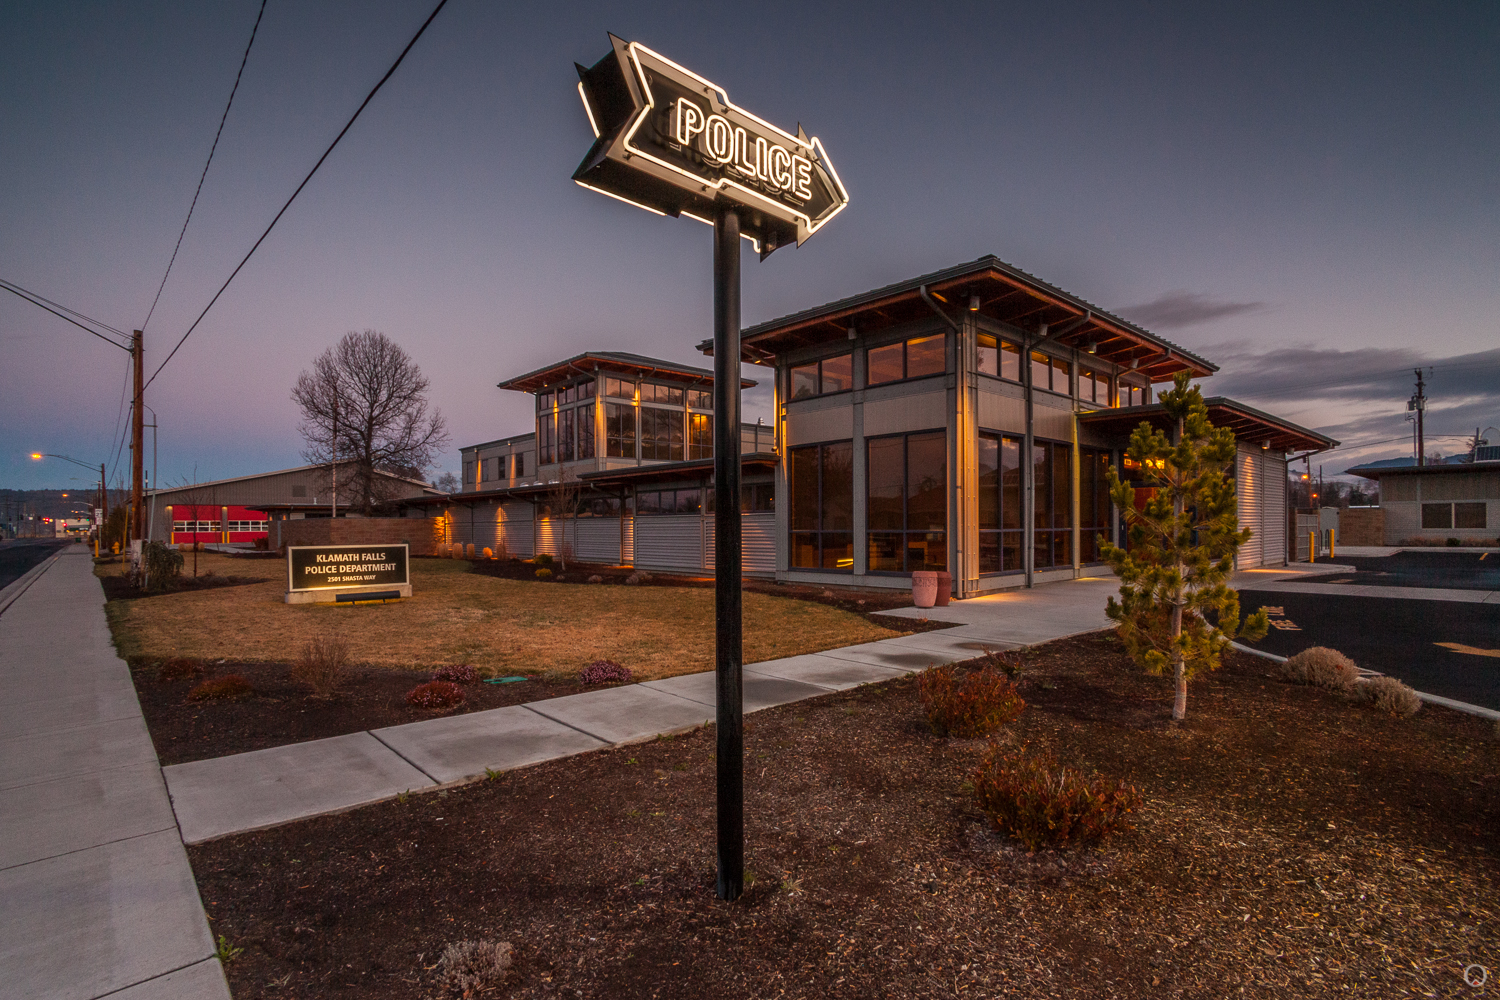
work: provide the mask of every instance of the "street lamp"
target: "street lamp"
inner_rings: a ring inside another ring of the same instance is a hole
[[[98,467],[100,496],[102,516],[107,521],[108,508],[106,472],[102,462]],[[53,453],[32,452],[30,458],[38,461],[49,457],[67,461],[94,472],[94,466],[65,455]],[[102,521],[99,526],[99,534],[96,534],[96,558],[98,554],[97,548],[99,537],[103,529]]]

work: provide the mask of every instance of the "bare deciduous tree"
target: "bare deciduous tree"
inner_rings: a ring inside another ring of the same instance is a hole
[[[205,507],[212,512],[212,520],[218,521],[222,528],[222,515],[217,484],[211,482],[205,483],[199,480],[197,467],[195,464],[191,478],[182,478],[174,491],[179,500],[171,516],[171,520],[177,520],[180,509],[185,505],[192,512],[191,517],[182,520],[189,520],[195,525],[192,532],[193,570],[194,579],[198,576],[198,553],[200,545],[197,539],[197,523],[202,520]]]
[[[320,464],[336,461],[349,476],[347,487],[341,480],[339,491],[351,508],[367,515],[396,495],[396,486],[379,473],[417,479],[433,465],[449,439],[441,412],[428,407],[427,396],[429,382],[403,349],[377,330],[349,333],[315,360],[312,371],[301,373],[291,396],[302,408],[301,432],[307,445],[302,454],[307,461]]]
[[[560,521],[559,555],[562,569],[566,573],[568,545],[566,531],[570,520],[576,521],[582,502],[582,484],[573,470],[564,468],[560,472],[557,480],[551,483],[545,495],[545,501],[549,517]],[[576,522],[574,534],[576,542]]]

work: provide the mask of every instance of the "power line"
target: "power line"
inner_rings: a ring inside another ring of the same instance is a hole
[[[439,0],[437,5],[388,70],[371,90],[350,119],[289,198],[248,252],[146,383],[148,387],[181,347],[262,243],[267,238],[274,227],[378,92],[390,78],[441,10],[445,7],[448,0]]]
[[[1345,385],[1374,380],[1391,376],[1398,376],[1411,371],[1411,367],[1405,368],[1363,373],[1336,379],[1325,379],[1288,385],[1280,385],[1261,390],[1246,390],[1245,394],[1254,397],[1278,396],[1311,388]],[[1500,367],[1500,361],[1475,364],[1461,364],[1432,366],[1428,365],[1416,366],[1432,370],[1449,370],[1453,369],[1478,370]]]
[[[236,93],[265,9],[267,0],[263,0],[232,89],[194,195],[186,218],[163,277],[141,329],[145,330],[158,303],[191,219],[205,179],[210,166]]]
[[[55,303],[47,304],[49,301],[10,282],[0,279],[0,287],[52,314],[114,346],[128,351],[130,348],[64,314],[65,311],[106,329],[119,333],[114,328]]]

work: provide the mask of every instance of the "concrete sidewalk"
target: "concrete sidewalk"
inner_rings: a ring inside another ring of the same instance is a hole
[[[13,997],[94,998],[108,995],[122,1000],[228,998],[229,993],[126,664],[115,655],[106,623],[102,590],[86,548],[73,545],[43,568],[0,616],[0,683],[7,694],[0,707],[0,993]]]
[[[695,674],[166,767],[163,771],[184,841],[194,843],[351,808],[534,763],[692,728],[714,719],[714,674]],[[1119,582],[1108,575],[985,596],[931,609],[907,608],[889,612],[892,616],[954,623],[955,627],[745,666],[744,708],[751,712],[978,656],[986,649],[1010,649],[1109,627],[1103,608]]]

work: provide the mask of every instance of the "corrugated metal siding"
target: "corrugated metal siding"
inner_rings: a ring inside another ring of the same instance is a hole
[[[703,518],[698,515],[655,515],[636,519],[634,564],[647,569],[673,569],[699,571],[704,570],[703,547]]]
[[[755,512],[741,515],[742,535],[742,573],[774,574],[776,557],[776,516],[774,512]],[[704,568],[711,570],[716,566],[715,551],[714,522],[711,518],[704,521]]]
[[[1285,459],[1272,455],[1263,457],[1262,502],[1261,528],[1262,532],[1262,565],[1270,566],[1286,565],[1287,483]]]
[[[1246,569],[1262,566],[1264,561],[1264,521],[1262,501],[1264,471],[1259,449],[1251,449],[1242,444],[1237,447],[1235,474],[1236,483],[1237,513],[1240,527],[1251,529],[1252,537],[1238,551],[1237,568]]]
[[[582,561],[615,564],[619,563],[620,547],[620,520],[612,518],[580,518],[569,525],[569,535],[577,558]]]
[[[562,556],[563,521],[549,518],[542,518],[535,521],[536,554],[544,553],[557,557]],[[571,530],[569,532],[569,543],[571,543]]]
[[[624,525],[622,531],[622,540],[621,563],[627,565],[633,565],[635,558],[635,519],[632,515],[624,518]]]

